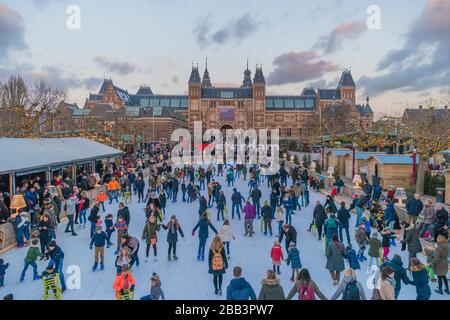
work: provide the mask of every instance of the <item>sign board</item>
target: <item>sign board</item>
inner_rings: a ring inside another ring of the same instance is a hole
[[[234,107],[225,106],[221,106],[220,108],[219,106],[219,117],[221,121],[234,121],[235,119],[235,111]]]

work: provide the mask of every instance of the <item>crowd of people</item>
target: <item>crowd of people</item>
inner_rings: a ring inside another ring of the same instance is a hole
[[[107,190],[90,200],[87,193],[92,183],[84,181],[85,175],[75,181],[57,177],[52,182],[34,181],[20,186],[28,205],[16,215],[6,218],[14,224],[19,248],[24,246],[24,238],[30,241],[20,282],[24,280],[29,266],[33,267],[33,280],[39,279],[36,263],[37,258],[50,260],[44,275],[59,277],[63,293],[66,288],[63,271],[64,251],[57,244],[55,229],[60,222],[60,214],[63,210],[68,220],[65,232],[77,237],[75,225],[82,229],[89,225],[90,248],[94,250],[93,271],[104,270],[105,247],[110,248],[116,240],[115,261],[116,277],[112,285],[116,299],[130,299],[137,284],[131,271],[140,265],[139,252],[141,241],[145,246],[145,263],[151,256],[157,261],[159,234],[165,231],[168,244],[167,260],[177,262],[177,243],[186,236],[182,226],[175,215],[165,216],[171,203],[184,202],[187,208],[197,208],[198,222],[192,230],[192,237],[198,237],[197,261],[204,261],[206,255],[215,295],[222,296],[223,276],[229,267],[236,230],[231,229],[230,220],[242,220],[243,237],[252,237],[258,230],[254,221],[260,222],[262,235],[274,238],[272,247],[268,249],[273,268],[267,272],[258,297],[250,284],[243,277],[243,269],[237,265],[233,269],[233,278],[226,289],[226,300],[266,300],[291,299],[297,295],[299,300],[327,299],[301,262],[301,245],[297,240],[297,229],[292,223],[292,216],[310,204],[310,191],[317,192],[320,184],[307,168],[282,164],[279,172],[273,175],[263,175],[258,165],[219,165],[173,167],[166,162],[149,165],[148,176],[144,176],[143,169],[148,165],[139,158],[134,161],[124,159],[121,163],[105,165],[95,171],[100,177],[94,185],[104,184]],[[407,216],[401,220],[395,210],[393,194],[384,192],[379,185],[372,185],[366,180],[362,193],[354,196],[351,203],[341,202],[337,207],[335,197],[340,191],[340,183],[335,186],[324,202],[317,201],[312,212],[309,232],[313,233],[318,241],[323,241],[326,266],[336,290],[329,299],[358,300],[396,300],[399,296],[402,284],[416,286],[417,300],[427,300],[431,297],[430,281],[438,281],[437,294],[450,294],[447,277],[448,265],[448,214],[443,204],[422,203],[418,194],[406,202]],[[128,233],[132,216],[127,205],[133,200],[145,206],[146,221],[139,236]],[[364,267],[369,271],[374,267],[378,272],[371,295],[366,294],[354,271]],[[159,277],[156,273],[151,276],[151,292],[143,300],[165,298]],[[283,263],[290,267],[292,288],[285,292],[278,277]],[[390,247],[400,245],[409,252],[409,260],[404,262],[399,255],[390,255]],[[117,215],[107,214],[102,218],[106,201],[119,203]],[[2,284],[8,264],[0,260],[0,279]],[[245,180],[248,190],[239,190],[235,185],[237,179]],[[271,192],[267,199],[263,198],[261,190],[266,185]],[[416,256],[423,251],[426,256],[426,263],[422,263]],[[356,215],[356,225],[349,225],[353,209]],[[231,199],[225,196],[224,188],[232,188]],[[424,215],[423,223],[417,224],[417,216]],[[423,247],[424,240],[434,241],[430,246]],[[207,250],[210,231],[214,234]],[[226,186],[220,183],[218,177],[224,177]],[[358,248],[352,246],[352,236]],[[115,231],[116,239],[111,238]]]

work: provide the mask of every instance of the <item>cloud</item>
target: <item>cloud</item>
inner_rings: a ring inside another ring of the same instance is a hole
[[[403,45],[400,49],[390,51],[379,61],[376,70],[384,73],[372,77],[366,76],[362,76],[358,83],[369,93],[373,95],[379,94],[385,91],[395,90],[399,90],[403,92],[420,91],[436,87],[448,86],[450,82],[450,34],[450,2],[447,0],[428,0],[423,10],[417,19],[413,22],[405,36],[405,41]]]
[[[54,66],[45,66],[38,70],[32,65],[28,64],[20,64],[11,67],[11,68],[0,68],[0,81],[5,81],[10,77],[19,75],[27,82],[31,84],[40,81],[44,81],[52,85],[56,88],[66,91],[72,89],[84,89],[91,90],[99,87],[103,80],[102,78],[90,77],[81,79],[76,75],[72,73],[68,74],[61,68]]]
[[[313,48],[321,51],[325,54],[329,54],[334,52],[342,48],[346,40],[353,40],[357,38],[364,33],[367,29],[366,23],[363,21],[357,20],[359,21],[353,21],[340,24],[337,26],[328,34],[319,38]]]
[[[258,31],[263,24],[263,22],[257,20],[249,14],[247,13],[236,19],[231,20],[226,23],[226,25],[219,29],[213,31],[209,18],[204,18],[200,19],[193,31],[193,33],[199,46],[203,49],[212,44],[220,45],[224,45],[231,42],[237,45],[241,43],[242,41]]]
[[[24,21],[22,17],[19,13],[4,5],[0,3],[0,59],[8,56],[9,52],[12,50],[22,50],[27,48],[25,40],[25,32]]]
[[[318,78],[328,72],[335,71],[337,68],[335,64],[330,61],[320,60],[317,52],[312,50],[308,51],[294,52],[285,53],[275,58],[273,62],[275,69],[269,75],[267,79],[269,85],[278,85],[301,82]]]
[[[114,73],[117,74],[124,76],[134,72],[137,69],[136,66],[130,63],[126,62],[112,61],[107,58],[103,56],[97,56],[94,58],[94,62],[108,72]]]
[[[173,76],[171,80],[173,84],[175,84],[179,82],[179,77],[177,76]]]

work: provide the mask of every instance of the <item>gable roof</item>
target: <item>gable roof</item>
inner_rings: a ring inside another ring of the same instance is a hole
[[[356,87],[356,85],[351,74],[351,71],[349,70],[344,70],[341,75],[337,88],[340,88],[344,86],[355,87]]]
[[[373,155],[368,159],[373,158],[377,161],[382,164],[392,164],[407,165],[411,165],[413,164],[413,160],[412,155]],[[416,163],[419,164],[419,157],[420,156],[416,155]]]
[[[150,87],[148,86],[141,86],[138,90],[136,94],[137,96],[146,95],[153,95],[153,93]]]
[[[15,172],[22,172],[34,169],[39,169],[46,170],[48,167],[82,161],[87,161],[97,159],[102,159],[117,156],[124,153],[121,151],[91,140],[83,138],[55,138],[35,139],[13,138],[0,138],[0,150],[8,150],[12,153],[0,153],[0,174]],[[14,157],[9,156],[13,153]]]
[[[341,99],[340,92],[339,90],[333,89],[318,89],[318,94],[320,99],[323,100],[331,100],[335,99],[337,100]]]

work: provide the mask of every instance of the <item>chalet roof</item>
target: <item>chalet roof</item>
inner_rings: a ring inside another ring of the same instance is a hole
[[[412,155],[373,155],[368,159],[373,158],[378,162],[382,164],[391,164],[408,165],[412,165],[413,163],[413,159]],[[420,156],[416,155],[416,163],[419,164],[419,157]]]

